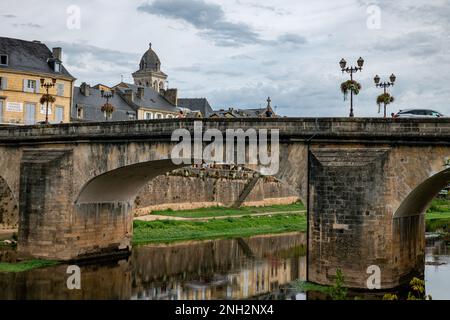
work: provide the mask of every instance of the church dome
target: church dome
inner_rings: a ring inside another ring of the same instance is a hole
[[[156,53],[152,50],[151,46],[151,42],[149,45],[149,49],[145,52],[141,59],[140,63],[139,68],[142,71],[160,71],[160,67],[161,63],[159,58]]]

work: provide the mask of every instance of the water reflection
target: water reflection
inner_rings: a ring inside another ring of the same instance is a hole
[[[247,239],[219,240],[134,248],[130,257],[119,261],[81,265],[81,290],[69,290],[66,285],[67,277],[67,265],[63,265],[13,274],[0,273],[0,299],[193,299],[197,300],[208,299],[306,299],[306,295],[294,290],[291,285],[293,281],[306,279],[305,234],[286,234],[255,237]],[[450,248],[445,241],[428,237],[426,249],[426,264],[425,269],[426,291],[435,299],[450,299]],[[382,299],[384,293],[371,291],[353,294],[361,299]],[[14,260],[15,251],[9,250],[0,254],[1,259]],[[307,299],[326,299],[325,294],[310,292]],[[399,298],[404,296],[398,291]]]
[[[127,260],[99,264],[81,265],[81,290],[69,290],[66,285],[67,275],[67,264],[54,267],[13,274],[0,273],[0,299],[207,299],[286,298],[288,284],[297,279],[305,279],[306,274],[305,243],[305,234],[291,234],[254,237],[249,239],[219,240],[163,246],[146,246],[134,248],[132,254]]]
[[[426,254],[425,278],[426,284],[426,292],[431,295],[434,300],[446,300],[450,299],[450,246],[443,240],[427,239]]]

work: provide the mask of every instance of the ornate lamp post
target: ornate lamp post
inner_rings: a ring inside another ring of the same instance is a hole
[[[109,98],[110,100],[113,96],[114,98],[114,91],[109,91],[101,90],[101,96],[106,99],[106,103],[101,107],[101,111],[104,113],[106,122],[109,118],[110,118],[114,110],[114,106],[109,103]]]
[[[49,103],[53,103],[55,102],[55,98],[51,95],[49,93],[49,89],[55,86],[56,82],[56,79],[54,78],[51,79],[51,82],[45,82],[45,78],[41,78],[40,81],[41,87],[45,88],[46,90],[46,94],[45,94],[41,97],[40,102],[42,104],[46,103],[46,112],[45,123],[48,124],[48,117]]]
[[[384,118],[386,118],[386,108],[387,104],[389,104],[394,101],[394,97],[389,94],[386,89],[390,87],[390,86],[394,86],[394,83],[396,79],[396,77],[393,73],[389,78],[390,82],[384,82],[380,83],[380,78],[377,74],[374,78],[374,80],[376,87],[383,88],[384,93],[378,96],[377,99],[377,103],[380,108],[380,104],[384,104]]]
[[[346,72],[350,74],[350,80],[347,81],[341,84],[341,90],[344,94],[344,101],[349,90],[350,92],[350,117],[354,117],[353,106],[353,94],[357,95],[362,86],[357,82],[353,80],[353,73],[355,73],[362,70],[363,65],[365,61],[360,57],[357,61],[357,67],[346,67],[347,62],[343,57],[339,63],[342,73]]]

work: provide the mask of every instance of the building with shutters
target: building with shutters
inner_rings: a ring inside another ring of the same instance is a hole
[[[41,78],[50,83],[55,78],[55,86],[48,91],[54,96],[55,102],[49,105],[48,115],[50,123],[70,122],[70,117],[73,89],[75,79],[65,68],[62,63],[62,48],[49,49],[46,45],[38,41],[26,41],[12,38],[0,37],[0,124],[34,124],[45,120],[46,112],[46,106],[40,104],[41,95],[46,92],[41,86]]]

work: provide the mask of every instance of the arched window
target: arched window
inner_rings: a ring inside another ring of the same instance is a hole
[[[145,112],[145,118],[146,120],[153,119],[153,113],[151,112]]]

